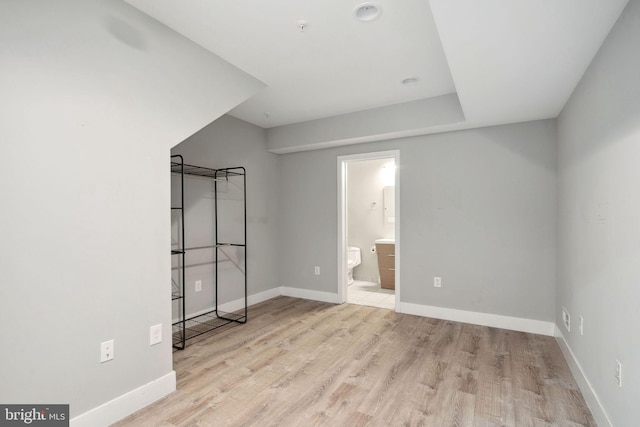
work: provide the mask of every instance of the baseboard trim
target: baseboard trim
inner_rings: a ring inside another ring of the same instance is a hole
[[[467,311],[455,309],[424,305],[401,302],[396,311],[400,313],[422,316],[473,324],[523,332],[539,334],[549,336],[554,336],[555,324],[550,322],[485,313]]]
[[[256,294],[249,295],[247,298],[247,306],[251,306],[279,296],[285,296],[331,303],[337,304],[339,299],[337,293],[333,293],[296,288],[279,286]],[[218,305],[219,310],[225,312],[234,312],[244,308],[244,301],[242,298]],[[200,311],[188,314],[188,318],[195,317],[215,310],[215,306],[211,306]],[[180,319],[173,319],[172,322],[175,323]]]
[[[260,292],[256,294],[249,295],[247,298],[247,306],[251,306],[263,302],[281,295],[279,288],[273,288],[266,291]],[[221,304],[218,308],[222,311],[227,312],[232,312],[244,309],[244,299],[239,299],[226,303]],[[213,308],[209,309],[212,310]]]
[[[276,297],[282,295],[279,286],[256,294],[249,295],[247,298],[247,306],[251,306],[268,300]],[[230,302],[221,304],[218,308],[222,311],[228,313],[243,309],[244,307],[244,299],[238,299]],[[208,313],[216,309],[214,305],[197,312],[188,314],[188,318],[196,317],[203,314]],[[172,319],[172,323],[176,323],[180,320],[176,318]]]
[[[280,287],[280,295],[298,298],[318,301],[331,303],[338,304],[339,302],[338,294],[334,293],[304,289],[288,287]]]
[[[97,427],[108,426],[125,417],[149,405],[176,390],[176,375],[175,370],[159,378],[120,396],[97,407],[75,417],[70,420],[70,427]]]
[[[586,376],[578,360],[566,341],[560,328],[556,326],[556,332],[555,336],[560,348],[589,408],[598,426],[604,427],[606,426],[611,427],[613,426],[595,391]]]

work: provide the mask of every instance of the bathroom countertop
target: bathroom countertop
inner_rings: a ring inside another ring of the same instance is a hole
[[[395,239],[391,238],[384,238],[380,239],[376,239],[375,242],[375,243],[386,244],[395,244]]]

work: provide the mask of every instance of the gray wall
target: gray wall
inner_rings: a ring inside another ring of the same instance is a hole
[[[0,139],[3,145],[0,190],[2,197],[1,245],[2,281],[0,288],[0,379],[0,403],[70,403],[72,418],[160,378],[172,375],[172,361],[170,313],[169,148],[255,92],[255,82],[227,63],[120,1],[55,1],[5,1],[0,4],[0,39],[2,43],[0,78]],[[99,363],[100,342],[115,339],[115,360]],[[163,343],[149,346],[149,327],[159,323],[163,324]]]
[[[640,417],[638,402],[640,394],[640,341],[638,330],[640,315],[638,304],[640,296],[640,199],[638,192],[640,177],[640,57],[637,50],[640,37],[640,1],[632,0],[603,45],[558,119],[559,157],[559,249],[558,287],[556,316],[558,325],[562,325],[560,311],[564,305],[572,316],[573,328],[569,333],[562,327],[564,336],[614,425],[619,426],[636,426]],[[616,359],[623,363],[623,388],[617,387],[614,376]],[[584,335],[580,335],[577,326],[579,314],[584,317]]]
[[[215,168],[242,166],[246,168],[247,178],[247,248],[248,294],[252,295],[279,286],[278,264],[279,254],[276,249],[278,240],[277,231],[279,190],[278,186],[279,156],[266,151],[266,139],[264,130],[247,122],[225,115],[201,130],[172,149],[172,154],[182,154],[186,163]],[[187,178],[186,183],[186,246],[208,245],[213,243],[211,184],[210,180],[199,178]],[[197,312],[213,305],[213,252],[208,250],[187,253],[187,265],[201,264],[186,270],[188,313]],[[228,302],[241,297],[241,293],[232,290],[242,284],[242,277],[231,264],[221,264],[220,303]],[[239,218],[221,202],[219,232],[233,239],[242,237],[242,224],[234,220]],[[193,290],[195,280],[203,280],[203,292],[194,295]],[[233,260],[242,259],[243,253],[232,253]],[[233,218],[223,217],[224,212],[230,212]]]
[[[379,273],[376,254],[369,249],[375,245],[375,240],[381,238],[395,238],[395,224],[384,224],[383,188],[385,184],[381,172],[382,168],[389,163],[393,164],[395,160],[386,158],[358,161],[351,161],[347,163],[347,238],[348,246],[360,247],[362,263],[354,268],[354,279],[375,282],[379,282]],[[374,202],[376,207],[371,208]],[[386,185],[393,184],[389,182]]]
[[[551,120],[439,134],[283,155],[281,159],[280,262],[281,285],[337,293],[337,156],[359,153],[400,149],[400,162],[401,297],[403,302],[430,305],[549,321],[554,319],[556,261],[556,122]],[[432,288],[433,276],[442,276],[442,289]],[[321,265],[323,274],[314,277],[313,265]]]

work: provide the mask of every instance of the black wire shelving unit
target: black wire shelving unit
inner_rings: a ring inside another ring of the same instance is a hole
[[[187,341],[231,323],[247,323],[247,264],[246,241],[247,230],[246,199],[246,171],[244,167],[235,167],[219,169],[215,169],[192,165],[184,163],[182,156],[175,155],[171,157],[171,173],[177,176],[180,182],[180,206],[172,206],[172,210],[179,213],[178,217],[174,218],[179,224],[175,231],[181,235],[172,243],[172,255],[179,256],[177,281],[172,279],[172,298],[177,306],[178,315],[172,326],[174,348],[180,350],[185,349]],[[185,247],[184,228],[184,208],[185,176],[194,176],[213,179],[214,244],[210,246]],[[214,248],[214,275],[215,299],[213,309],[190,317],[186,312],[185,278],[186,256],[189,251],[201,250],[208,248]],[[226,242],[220,240],[218,211],[220,206],[220,183],[231,185],[240,190],[242,197],[242,233],[240,241]],[[233,312],[226,312],[221,310],[219,302],[219,293],[221,281],[220,266],[221,261],[230,261],[243,276],[242,308]],[[228,254],[227,248],[242,248],[244,252],[242,260],[234,262]]]

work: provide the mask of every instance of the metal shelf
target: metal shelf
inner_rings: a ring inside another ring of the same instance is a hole
[[[245,244],[237,243],[218,243],[218,244],[193,247],[189,247],[184,249],[186,251],[190,251],[206,249],[211,249],[215,248],[231,246],[236,247],[246,247],[246,245]]]
[[[219,169],[215,169],[193,165],[183,163],[176,161],[172,161],[171,166],[171,173],[182,173],[186,175],[198,176],[220,180],[224,180],[234,176],[245,176],[245,170],[241,167],[236,167]]]
[[[187,319],[183,330],[180,322],[173,323],[173,342],[175,347],[181,345],[182,335],[187,340],[200,336],[234,322],[239,323],[246,323],[246,314],[236,313],[226,313],[219,310],[215,310]]]
[[[180,269],[179,274],[179,283],[174,282],[172,272],[172,291],[171,295],[172,305],[174,300],[179,307],[179,319],[181,320],[172,326],[179,325],[184,329],[186,325],[185,313],[186,305],[184,296],[185,294],[185,246],[184,195],[184,175],[183,158],[179,155],[171,155],[171,172],[176,173],[180,175],[180,206],[171,206],[171,211],[179,211],[179,231],[180,235],[176,238],[178,245],[178,249],[171,249],[171,255],[180,255],[179,262]],[[183,339],[181,348],[185,348]],[[174,348],[180,348],[174,343]]]
[[[180,284],[174,283],[172,295],[172,300],[179,300],[177,321],[172,324],[173,347],[179,350],[185,349],[186,341],[214,330],[231,323],[247,323],[247,306],[246,243],[234,243],[220,242],[218,236],[218,212],[220,200],[230,200],[220,196],[221,191],[226,193],[228,185],[241,191],[242,199],[231,199],[243,202],[243,220],[244,226],[242,240],[246,241],[247,222],[246,217],[246,170],[242,167],[215,169],[185,164],[181,155],[171,156],[171,173],[178,175],[180,180],[181,202],[180,206],[172,206],[171,210],[179,210],[182,234],[178,244],[179,248],[171,250],[173,255],[182,255],[179,267],[171,270],[179,270]],[[214,244],[194,247],[186,247],[184,237],[184,209],[185,175],[207,178],[213,180],[213,188]],[[185,270],[187,266],[185,260],[186,252],[213,248],[215,257],[212,262],[214,266],[215,305],[213,310],[190,318],[186,318]],[[218,292],[221,280],[218,264],[222,261],[231,261],[236,268],[244,275],[244,308],[234,313],[221,312],[218,308]],[[224,247],[240,247],[245,248],[242,262],[236,262],[229,258]],[[218,186],[221,181],[226,183],[220,192]],[[241,177],[241,184],[236,184],[234,177]]]

